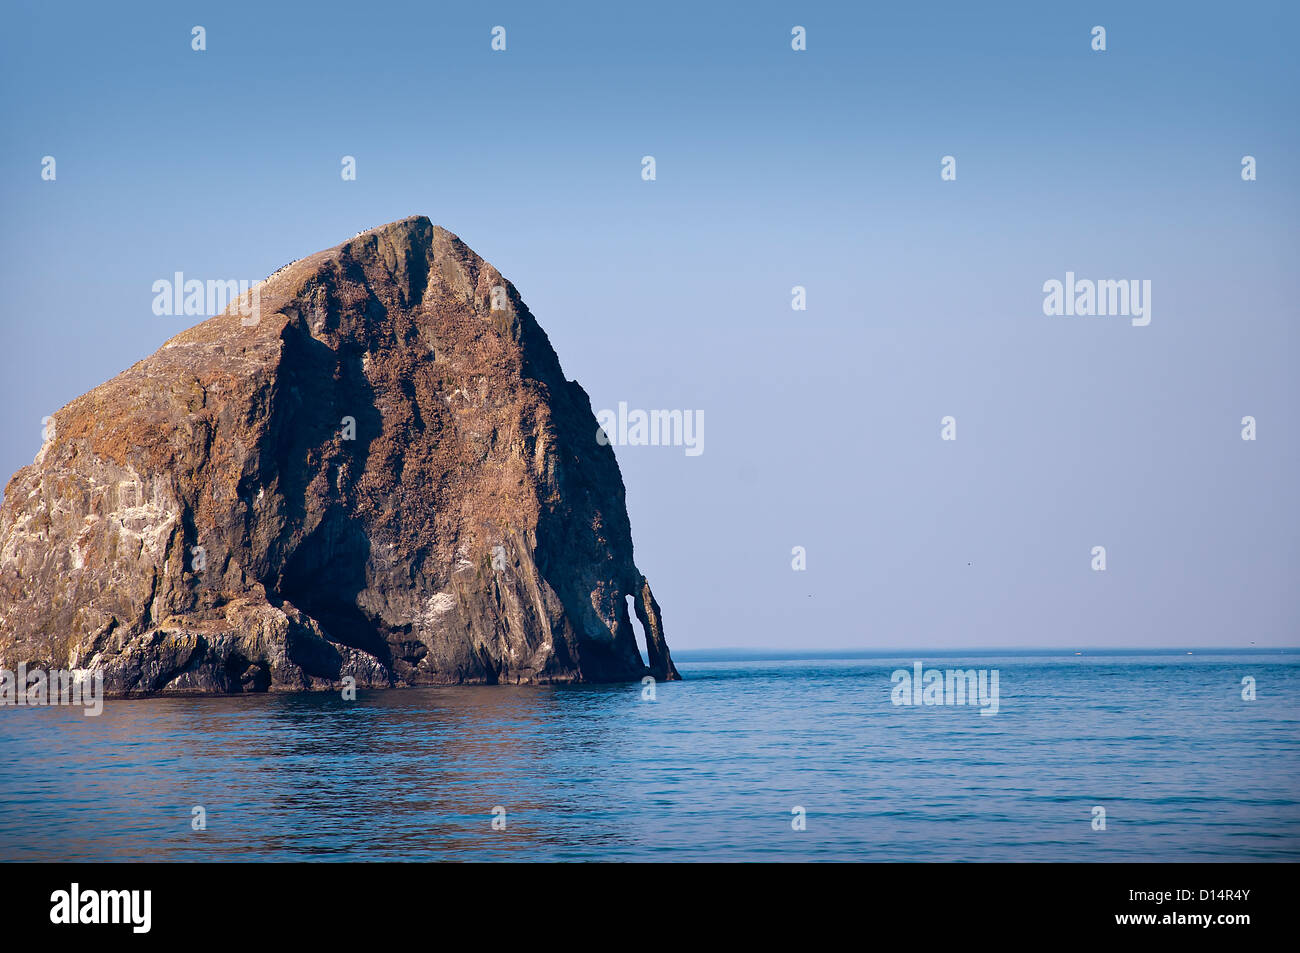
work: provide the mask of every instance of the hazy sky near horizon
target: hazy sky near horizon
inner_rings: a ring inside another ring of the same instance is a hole
[[[1280,646],[1300,643],[1300,403],[1297,383],[1300,7],[1292,3],[550,4],[325,3],[301,13],[269,3],[6,4],[0,14],[0,258],[6,295],[0,317],[0,480],[33,460],[45,415],[116,374],[198,319],[154,316],[152,282],[173,276],[260,279],[281,265],[387,221],[422,213],[457,234],[513,282],[595,407],[703,411],[704,453],[689,457],[681,447],[619,447],[639,567],[652,581],[672,648],[1119,647]],[[1078,278],[1150,280],[1150,325],[1136,328],[1126,316],[1045,316],[1044,282]],[[1092,26],[1107,28],[1107,51],[1091,50]],[[807,50],[790,49],[793,25],[807,28]],[[506,27],[507,50],[491,51],[491,28]],[[793,286],[807,288],[807,311],[791,310]],[[957,440],[941,440],[941,417],[956,418]],[[1258,180],[1242,181],[1244,155],[1256,157]],[[657,180],[642,180],[642,155],[655,156]],[[206,51],[191,50],[192,26],[206,28]],[[956,157],[957,179],[940,180],[944,155]],[[344,155],[356,157],[356,181],[340,178]],[[791,569],[793,546],[806,548],[807,570]],[[56,181],[40,177],[45,155],[57,159]],[[1106,547],[1106,571],[1093,571],[1093,546]],[[1240,437],[1246,415],[1257,419],[1257,440]]]

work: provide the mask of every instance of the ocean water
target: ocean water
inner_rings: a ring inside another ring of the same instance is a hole
[[[643,700],[641,685],[578,687],[464,687],[361,692],[354,703],[329,694],[108,701],[97,719],[69,709],[0,708],[0,860],[466,860],[1275,861],[1300,859],[1300,654],[1198,655],[995,656],[683,661],[684,682],[658,684],[654,701]],[[920,660],[928,667],[999,670],[999,712],[990,718],[972,706],[894,706],[890,673]],[[1242,700],[1242,678],[1255,678],[1257,698]],[[196,805],[206,812],[206,830],[191,829]],[[1094,830],[1094,807],[1105,808],[1106,830]],[[504,808],[505,830],[493,829],[495,807]],[[803,808],[806,828],[796,831],[794,808]]]

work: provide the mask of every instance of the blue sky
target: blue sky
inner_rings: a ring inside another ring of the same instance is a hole
[[[195,319],[154,316],[151,282],[173,275],[253,279],[374,225],[419,212],[456,233],[513,281],[596,407],[700,409],[708,422],[702,456],[669,447],[619,447],[640,566],[654,585],[673,647],[857,648],[1295,645],[1300,620],[1297,386],[1298,73],[1293,47],[1300,16],[1293,4],[1099,3],[924,4],[557,4],[315,3],[307,13],[263,3],[6,4],[0,18],[0,256],[6,293],[0,316],[0,466],[4,479],[38,452],[42,417],[130,365]],[[1136,329],[1123,317],[1045,317],[1042,284],[1066,275],[1152,281],[1152,324]],[[807,51],[790,50],[792,25],[807,27]],[[1258,180],[1241,181],[1241,156],[1256,156]],[[957,180],[940,181],[941,156],[956,156]],[[807,287],[808,311],[791,311],[792,286]],[[957,418],[958,440],[940,441],[942,416]],[[1242,416],[1258,419],[1258,440],[1240,440]],[[492,52],[490,29],[506,26],[507,51]],[[657,180],[641,180],[641,156],[656,156]],[[791,570],[791,547],[807,548],[807,571]],[[357,180],[340,179],[342,156],[356,156]],[[1108,50],[1092,51],[1090,30],[1105,25]],[[1094,545],[1107,547],[1107,571],[1090,569]],[[206,27],[207,50],[191,50],[193,25]],[[56,157],[57,180],[41,180],[44,155]]]

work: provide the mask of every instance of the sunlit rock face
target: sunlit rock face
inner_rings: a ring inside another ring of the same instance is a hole
[[[593,681],[678,678],[665,641],[659,607],[635,562],[622,480],[612,447],[601,443],[587,394],[565,378],[553,348],[512,285],[455,236],[418,216],[375,229],[279,270],[241,304],[176,336],[150,357],[61,409],[34,463],[11,478],[0,513],[0,668],[27,664],[102,672],[111,694],[336,689],[349,676],[360,686]],[[628,610],[629,595],[644,632],[648,658],[642,660]]]

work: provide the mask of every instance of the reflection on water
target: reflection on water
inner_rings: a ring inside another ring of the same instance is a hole
[[[1300,855],[1300,712],[1297,708],[1300,667],[1288,656],[1195,658],[981,659],[974,665],[1001,668],[1002,709],[990,719],[973,708],[896,708],[889,703],[890,671],[912,660],[733,662],[683,665],[686,682],[658,685],[656,702],[642,701],[640,684],[593,687],[468,687],[362,692],[354,703],[329,694],[109,701],[99,719],[60,709],[0,709],[0,860],[568,859],[1183,860],[1297,859]],[[1247,705],[1235,689],[1244,671],[1271,689]],[[1108,830],[1091,830],[1091,808],[1107,807]],[[807,831],[791,830],[794,805],[807,808]],[[492,830],[492,808],[507,809],[507,830]],[[206,810],[207,830],[191,830],[193,807]]]

